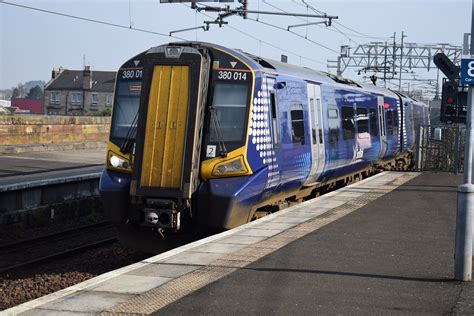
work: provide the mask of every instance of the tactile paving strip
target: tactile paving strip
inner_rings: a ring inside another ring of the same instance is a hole
[[[401,176],[388,183],[358,197],[323,214],[267,239],[257,244],[251,245],[215,261],[205,266],[173,280],[116,306],[109,310],[100,315],[123,315],[150,314],[213,282],[218,280],[240,268],[244,267],[288,244],[362,207],[395,189],[399,186],[419,175],[419,173],[409,173]]]

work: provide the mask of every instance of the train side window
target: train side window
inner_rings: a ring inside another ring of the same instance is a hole
[[[367,108],[363,107],[357,107],[357,126],[359,137],[365,136],[360,134],[367,134],[369,131],[369,126],[367,112]],[[365,135],[366,137],[369,135]]]
[[[344,140],[353,139],[355,138],[355,134],[354,115],[354,110],[352,106],[351,107],[347,107],[343,106],[341,109],[343,134],[343,138]]]
[[[387,110],[387,131],[388,135],[392,135],[394,131],[393,124],[393,111],[389,110],[388,112]]]
[[[304,117],[303,108],[302,104],[298,103],[296,103],[291,105],[291,113],[290,111],[291,119],[291,124],[292,142],[296,144],[296,143],[301,144],[305,144]]]
[[[274,92],[270,92],[271,112],[272,120],[273,138],[274,146],[279,146],[280,140],[280,133],[278,121],[277,116],[276,97]]]
[[[338,109],[333,108],[329,108],[327,114],[328,112],[328,131],[329,143],[334,144],[338,142],[339,140],[339,127],[338,129],[339,124],[339,120]],[[331,106],[335,107],[335,104]]]
[[[370,133],[372,136],[376,136],[378,135],[377,124],[377,119],[376,110],[374,109],[370,109],[369,112],[369,119],[370,129]]]

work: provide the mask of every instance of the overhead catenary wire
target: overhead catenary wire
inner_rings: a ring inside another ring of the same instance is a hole
[[[261,20],[248,17],[245,19],[249,20],[256,21],[255,22],[264,24],[281,30],[286,31],[296,36],[306,40],[316,45],[321,47],[334,53],[339,54],[339,52],[325,45],[310,39],[310,38],[301,35],[295,32],[289,31],[286,29],[270,23],[261,21]],[[203,4],[198,2],[197,4],[204,6],[209,8],[210,6]],[[275,7],[273,5],[266,3],[268,2],[263,1],[263,3],[270,5],[271,7]],[[279,9],[282,12],[287,13],[289,12]],[[206,17],[213,18],[210,16],[205,14]],[[305,21],[307,20],[302,19]]]
[[[326,66],[326,63],[317,60],[312,58],[307,57],[289,50],[278,46],[248,33],[241,30],[230,25],[225,25],[225,27],[227,27],[235,31],[255,40],[259,42],[259,46],[262,43],[286,53],[302,58],[302,59]],[[209,15],[202,12],[199,12],[200,14],[209,18],[213,18],[213,17]],[[183,5],[190,8],[190,6],[183,3]],[[261,48],[259,48],[259,54],[261,54]]]
[[[262,43],[264,43],[269,46],[279,50],[293,55],[304,59],[315,63],[321,64],[326,66],[326,63],[307,57],[288,50],[280,47],[251,35],[236,28],[228,25],[226,26],[236,31],[252,38],[261,42]]]
[[[359,45],[361,44],[359,43],[350,37],[345,33],[341,31],[333,25],[332,26],[331,28],[322,26],[321,25],[313,24],[313,25],[318,27],[322,29],[328,30],[334,32],[339,33],[345,37],[351,42],[353,42]],[[264,4],[265,4],[273,8],[282,12],[287,13],[287,11],[275,5],[269,3],[264,0],[262,0]],[[327,14],[325,13],[317,10],[313,8],[312,10],[319,14]],[[300,20],[307,22],[308,21],[302,18],[297,18]],[[307,31],[305,37],[306,39],[308,36]],[[310,7],[308,6],[304,6],[308,9]],[[290,32],[296,34],[298,34],[294,32]],[[333,28],[335,29],[333,31],[332,27]]]
[[[309,38],[292,31],[270,23],[248,17],[247,19],[259,23],[278,29],[292,34],[303,39],[308,41],[327,50],[336,54],[339,54],[339,52],[325,45],[315,41]]]
[[[391,37],[378,37],[365,34],[348,27],[341,23],[336,21],[334,23],[344,28],[353,32],[357,33],[357,34],[351,34],[351,36],[362,38],[374,39],[383,40],[387,40]],[[359,35],[357,35],[358,33]]]
[[[187,40],[187,39],[175,36],[171,36],[167,34],[150,30],[140,28],[136,28],[131,25],[128,26],[110,22],[80,16],[49,10],[39,8],[21,4],[14,3],[6,1],[0,1],[0,4],[2,4],[30,10],[69,18],[98,24],[105,25],[118,28],[130,30],[138,32],[146,33],[160,36],[182,40]]]
[[[338,25],[352,32],[356,33],[357,34],[352,34],[344,33],[348,36],[352,37],[365,38],[371,39],[386,40],[390,38],[388,37],[382,37],[372,36],[358,31],[354,29],[349,27],[338,21],[334,21],[333,23]],[[318,10],[309,4],[307,1],[303,0],[292,0],[292,2],[303,7],[305,7],[309,8],[314,12],[319,14],[323,14],[325,13],[319,10]],[[334,30],[327,28],[328,31],[333,31],[334,33]],[[318,26],[322,28],[324,27]]]
[[[1,1],[0,4],[2,4],[20,8],[44,13],[79,20],[113,27],[151,34],[169,38],[172,38],[180,40],[188,40],[184,38],[159,32],[141,28],[136,28],[130,25],[124,25],[91,18],[75,15],[40,8],[26,5],[22,4],[13,3],[8,1]],[[304,56],[284,48],[278,46],[245,32],[238,29],[232,26],[228,25],[227,27],[242,34],[276,49],[318,64],[326,65],[326,63]],[[199,13],[212,19],[212,17],[201,12]]]

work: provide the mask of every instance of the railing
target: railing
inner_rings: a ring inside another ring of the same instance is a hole
[[[440,171],[456,173],[463,172],[464,151],[465,137],[465,125],[441,126],[424,126],[420,126],[417,135],[416,165],[416,169],[420,171],[428,170],[433,171]]]

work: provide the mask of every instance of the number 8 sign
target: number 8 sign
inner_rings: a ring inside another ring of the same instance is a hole
[[[461,61],[461,84],[474,85],[474,59],[472,58],[463,58]]]

